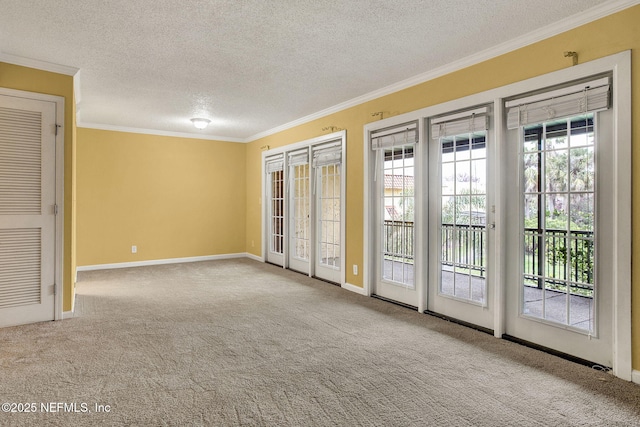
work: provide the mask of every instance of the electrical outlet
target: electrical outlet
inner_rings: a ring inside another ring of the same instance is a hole
[[[137,247],[138,246],[134,245],[131,248],[131,253],[133,254],[137,253]]]
[[[358,265],[354,264],[353,267],[353,275],[357,276],[358,274]]]
[[[251,247],[254,247],[255,245],[254,240],[252,240],[251,243]]]

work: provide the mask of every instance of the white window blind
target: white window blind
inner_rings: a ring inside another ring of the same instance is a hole
[[[340,164],[342,160],[342,153],[341,140],[329,143],[313,147],[313,168],[334,164]]]
[[[530,97],[510,101],[505,104],[508,109],[507,120],[507,127],[512,130],[522,126],[558,119],[566,118],[584,113],[601,111],[610,108],[610,87],[608,78],[604,78],[595,81]]]
[[[412,122],[401,125],[377,130],[371,132],[371,146],[373,150],[377,150],[397,146],[409,144],[414,144],[418,142],[418,126],[417,122]]]
[[[265,165],[266,173],[269,174],[275,172],[282,171],[284,168],[284,155],[277,155],[279,156],[274,156],[266,159],[266,167]]]
[[[432,139],[437,139],[487,130],[489,126],[489,120],[487,107],[480,108],[463,112],[436,118],[431,120],[431,135]]]
[[[308,149],[304,149],[288,153],[288,162],[289,166],[294,166],[303,165],[309,163],[309,156]]]

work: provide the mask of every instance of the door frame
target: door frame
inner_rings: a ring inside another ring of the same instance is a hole
[[[630,382],[632,377],[631,294],[631,199],[631,50],[622,52],[500,87],[368,124],[363,128],[364,186],[363,242],[364,248],[363,270],[364,294],[371,296],[373,289],[372,276],[376,255],[371,249],[373,236],[372,232],[373,220],[371,213],[373,206],[372,187],[374,158],[369,147],[371,131],[419,119],[421,124],[430,117],[474,106],[493,102],[496,169],[495,174],[496,207],[494,237],[497,249],[503,247],[506,242],[506,202],[504,187],[510,184],[505,182],[505,130],[506,125],[504,99],[547,87],[551,87],[604,73],[612,73],[612,108],[614,112],[614,133],[617,143],[613,146],[616,169],[613,173],[618,196],[613,207],[613,227],[617,235],[614,252],[615,259],[613,285],[614,304],[612,340],[613,344],[613,374]],[[499,338],[505,333],[506,315],[505,311],[506,295],[505,254],[497,253],[491,264],[495,272],[493,301],[494,307],[494,335]],[[422,291],[419,303],[419,311],[424,312],[427,303],[426,284],[423,279],[417,279],[417,285]],[[426,244],[427,238],[420,235],[416,242],[416,258],[428,255]],[[427,232],[424,212],[416,216],[416,227]],[[427,163],[416,160],[416,167],[421,169],[423,174],[428,174]],[[419,205],[423,211],[427,209],[429,195],[424,195],[424,203]],[[424,265],[415,272],[426,278],[427,269]],[[421,145],[425,133],[421,128]]]
[[[64,97],[55,95],[44,94],[6,88],[0,87],[0,95],[38,101],[51,102],[55,104],[56,111],[55,116],[56,125],[55,148],[55,201],[57,208],[55,223],[54,273],[55,290],[54,305],[54,320],[59,320],[63,319],[63,302],[64,284],[63,280],[64,274],[64,225],[65,211],[64,206],[64,157],[65,147],[64,143],[65,123],[65,103]],[[75,295],[75,291],[71,285],[72,293],[71,297],[72,305],[71,311],[73,312],[73,304]]]

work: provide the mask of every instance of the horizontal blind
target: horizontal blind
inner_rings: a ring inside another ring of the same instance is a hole
[[[304,149],[288,153],[288,162],[289,166],[294,166],[303,165],[309,163],[309,156],[308,149]]]
[[[602,79],[597,81],[571,87],[559,94],[553,93],[546,99],[539,100],[540,96],[510,101],[506,104],[508,108],[507,121],[507,128],[512,129],[531,124],[541,123],[547,121],[566,118],[577,115],[605,110],[610,108],[610,86],[607,79]]]
[[[489,126],[488,108],[485,107],[437,118],[431,120],[431,135],[432,139],[438,139],[446,137],[483,131],[487,130]]]
[[[338,164],[342,163],[342,140],[338,140],[333,142],[312,147],[313,167],[319,167],[327,165]]]
[[[271,157],[266,159],[266,163],[265,170],[266,168],[266,173],[270,174],[271,173],[281,171],[284,169],[284,155],[280,155]]]
[[[413,144],[417,143],[419,139],[417,120],[409,123],[387,128],[371,131],[371,148],[374,150],[382,149],[400,145]]]
[[[40,112],[20,110],[0,107],[0,215],[32,215],[41,213],[41,175],[42,153],[41,145],[42,129],[42,116]]]

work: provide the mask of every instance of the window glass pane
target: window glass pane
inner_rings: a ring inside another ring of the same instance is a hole
[[[460,161],[456,163],[456,194],[469,194],[471,186],[470,165],[470,161]]]
[[[536,192],[540,191],[539,190],[538,186],[540,182],[539,170],[540,164],[540,154],[524,154],[524,192],[529,193]]]
[[[455,163],[443,163],[441,167],[442,171],[442,194],[455,194]]]
[[[470,158],[470,151],[469,147],[470,143],[468,134],[461,136],[455,136],[455,149],[456,155],[455,157],[456,161],[467,160]]]
[[[572,231],[587,231],[592,233],[594,230],[594,193],[577,193],[570,196],[571,203],[570,206],[570,227]]]
[[[575,148],[570,151],[570,179],[571,191],[585,191],[590,192],[594,191],[595,179],[594,147],[589,146],[579,148]]]

